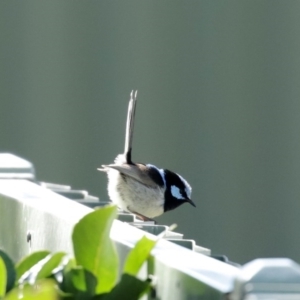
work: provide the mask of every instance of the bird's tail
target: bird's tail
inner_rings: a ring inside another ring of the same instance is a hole
[[[130,164],[132,163],[131,159],[132,145],[133,138],[134,122],[136,105],[137,97],[137,89],[136,91],[132,90],[130,95],[130,99],[128,108],[128,112],[126,126],[125,140],[124,155],[127,163]]]

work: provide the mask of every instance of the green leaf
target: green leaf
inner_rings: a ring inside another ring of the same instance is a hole
[[[55,275],[53,271],[59,266],[63,263],[63,259],[66,255],[66,253],[62,252],[58,252],[53,254],[48,254],[45,258],[39,261],[34,265],[26,272],[21,277],[18,282],[19,284],[23,284],[27,282],[31,283],[31,284],[35,283],[38,279],[41,279],[49,277],[53,275]]]
[[[86,291],[87,289],[86,285],[84,269],[80,266],[78,266],[76,267],[70,271],[70,276],[71,282],[76,290],[81,291]]]
[[[97,278],[90,272],[86,270],[84,270],[85,280],[86,286],[86,290],[89,295],[94,295],[96,292],[97,282]]]
[[[65,292],[66,293],[73,293],[76,291],[74,287],[72,282],[71,271],[74,268],[76,268],[76,263],[74,258],[69,258],[62,270],[61,275],[62,281],[56,280],[61,283],[59,284],[61,291]]]
[[[64,291],[70,293],[75,294],[79,292],[86,292],[87,295],[94,295],[97,284],[97,280],[94,275],[90,272],[84,269],[80,266],[77,266],[67,272],[64,277]]]
[[[5,265],[6,269],[7,279],[6,288],[6,292],[7,292],[13,288],[14,286],[16,275],[16,274],[13,261],[11,259],[4,251],[0,249],[0,256],[2,259]]]
[[[23,286],[21,285],[16,287],[10,292],[9,292],[3,300],[16,300],[20,299],[25,300],[57,300],[58,296],[55,281],[47,279],[48,280],[42,280],[32,286],[27,284]]]
[[[129,274],[133,275],[137,275],[140,269],[143,264],[148,258],[152,249],[153,249],[156,244],[156,242],[158,241],[149,239],[145,236],[142,239],[137,242],[135,246],[129,253],[125,262],[123,272]]]
[[[4,296],[6,292],[7,277],[5,264],[2,258],[0,256],[0,298]]]
[[[118,258],[114,244],[109,236],[111,227],[117,213],[117,207],[114,205],[109,205],[98,209],[82,218],[74,227],[72,237],[75,256],[78,265],[81,265],[85,269],[89,271],[96,276],[98,283],[96,289],[96,293],[98,294],[107,292],[111,290],[115,284],[118,274]]]
[[[25,257],[20,261],[16,264],[16,270],[17,276],[16,280],[19,280],[22,275],[26,272],[33,266],[41,260],[45,258],[50,252],[45,250],[40,251],[34,252],[29,255]]]
[[[37,273],[36,276],[36,280],[49,277],[52,274],[53,270],[59,266],[62,260],[66,255],[66,253],[62,252],[56,252],[58,253],[50,254],[49,254],[42,265],[40,269]]]
[[[111,292],[105,295],[100,295],[93,298],[93,299],[98,300],[120,300],[118,299],[127,300],[134,300],[138,299],[150,290],[151,284],[147,281],[142,281],[139,279],[135,277],[128,274],[123,274],[120,282],[113,288]]]

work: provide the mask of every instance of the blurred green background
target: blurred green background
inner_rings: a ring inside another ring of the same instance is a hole
[[[258,257],[291,257],[300,263],[300,1],[142,1],[138,0],[116,1],[0,1],[0,150],[14,153],[34,162],[39,180],[71,185],[77,189],[85,189],[103,199],[107,199],[106,176],[95,169],[102,164],[112,162],[116,155],[123,151],[125,124],[129,94],[132,89],[139,89],[133,157],[135,161],[150,163],[178,172],[191,183],[197,208],[185,205],[158,218],[160,224],[178,223],[178,230],[214,252],[228,255],[231,260],[243,263]]]

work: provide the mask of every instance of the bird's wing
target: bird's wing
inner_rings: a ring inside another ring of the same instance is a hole
[[[147,166],[140,164],[111,164],[109,165],[102,165],[103,169],[99,169],[97,170],[104,171],[108,172],[108,169],[114,169],[125,175],[126,175],[138,181],[143,184],[153,188],[157,187],[157,184],[150,175],[151,175],[147,170]]]

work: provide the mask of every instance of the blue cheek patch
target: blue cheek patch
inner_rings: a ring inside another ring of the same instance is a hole
[[[184,197],[182,196],[178,187],[174,185],[172,185],[171,188],[171,192],[172,196],[179,200],[184,200]]]

